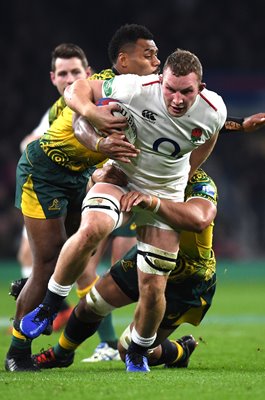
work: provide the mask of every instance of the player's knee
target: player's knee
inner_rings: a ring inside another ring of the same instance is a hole
[[[158,305],[164,303],[164,285],[158,284],[151,281],[150,282],[142,285],[141,286],[139,298],[139,303],[145,306],[145,308],[152,309],[156,308]]]
[[[88,218],[91,212],[98,212],[98,225],[101,225],[101,230],[105,226],[105,230],[109,230],[108,234],[113,230],[121,226],[123,217],[120,211],[120,204],[118,200],[113,196],[109,194],[103,193],[94,193],[88,192],[88,193],[83,202],[82,207],[82,215],[88,215]],[[93,220],[95,224],[95,218],[93,215]]]
[[[105,231],[105,229],[103,229],[99,226],[88,222],[89,223],[82,224],[76,234],[76,242],[78,247],[78,251],[82,254],[82,252],[86,252],[88,251],[95,250],[101,240],[107,235]]]
[[[32,252],[33,258],[33,267],[34,272],[42,274],[42,272],[47,274],[52,273],[54,269],[59,255],[62,248],[64,244],[67,239],[66,235],[63,233],[58,234],[51,230],[46,234],[47,238],[49,236],[49,240],[44,239],[39,242],[35,242],[33,238],[33,248]],[[42,239],[44,236],[42,234]],[[50,238],[52,236],[52,241]]]

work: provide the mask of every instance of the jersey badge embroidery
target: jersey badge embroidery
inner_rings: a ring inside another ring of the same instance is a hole
[[[202,129],[200,128],[194,128],[191,133],[191,138],[192,142],[195,142],[199,140],[202,135]]]

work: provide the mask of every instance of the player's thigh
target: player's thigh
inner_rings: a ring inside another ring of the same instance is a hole
[[[140,296],[141,299],[147,299],[151,302],[154,301],[162,295],[165,291],[166,286],[168,277],[168,275],[166,274],[147,273],[142,271],[138,268],[138,284]]]

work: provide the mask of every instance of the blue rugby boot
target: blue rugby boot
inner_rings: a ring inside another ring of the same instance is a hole
[[[52,325],[52,323],[57,314],[56,313],[52,313],[50,307],[44,304],[41,304],[31,312],[27,314],[21,319],[20,326],[21,333],[27,337],[33,339],[37,337],[41,334],[46,330],[48,326]]]
[[[129,372],[143,372],[145,373],[150,372],[149,366],[148,365],[148,361],[146,356],[136,353],[132,352],[128,352],[125,357],[126,371]]]

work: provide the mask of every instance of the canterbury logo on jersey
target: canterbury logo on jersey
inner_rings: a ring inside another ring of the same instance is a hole
[[[49,211],[58,210],[62,209],[61,208],[60,203],[58,199],[54,199],[52,203],[48,208]]]
[[[143,110],[142,113],[142,115],[144,118],[145,119],[152,123],[155,123],[157,114],[151,111],[147,110]]]

